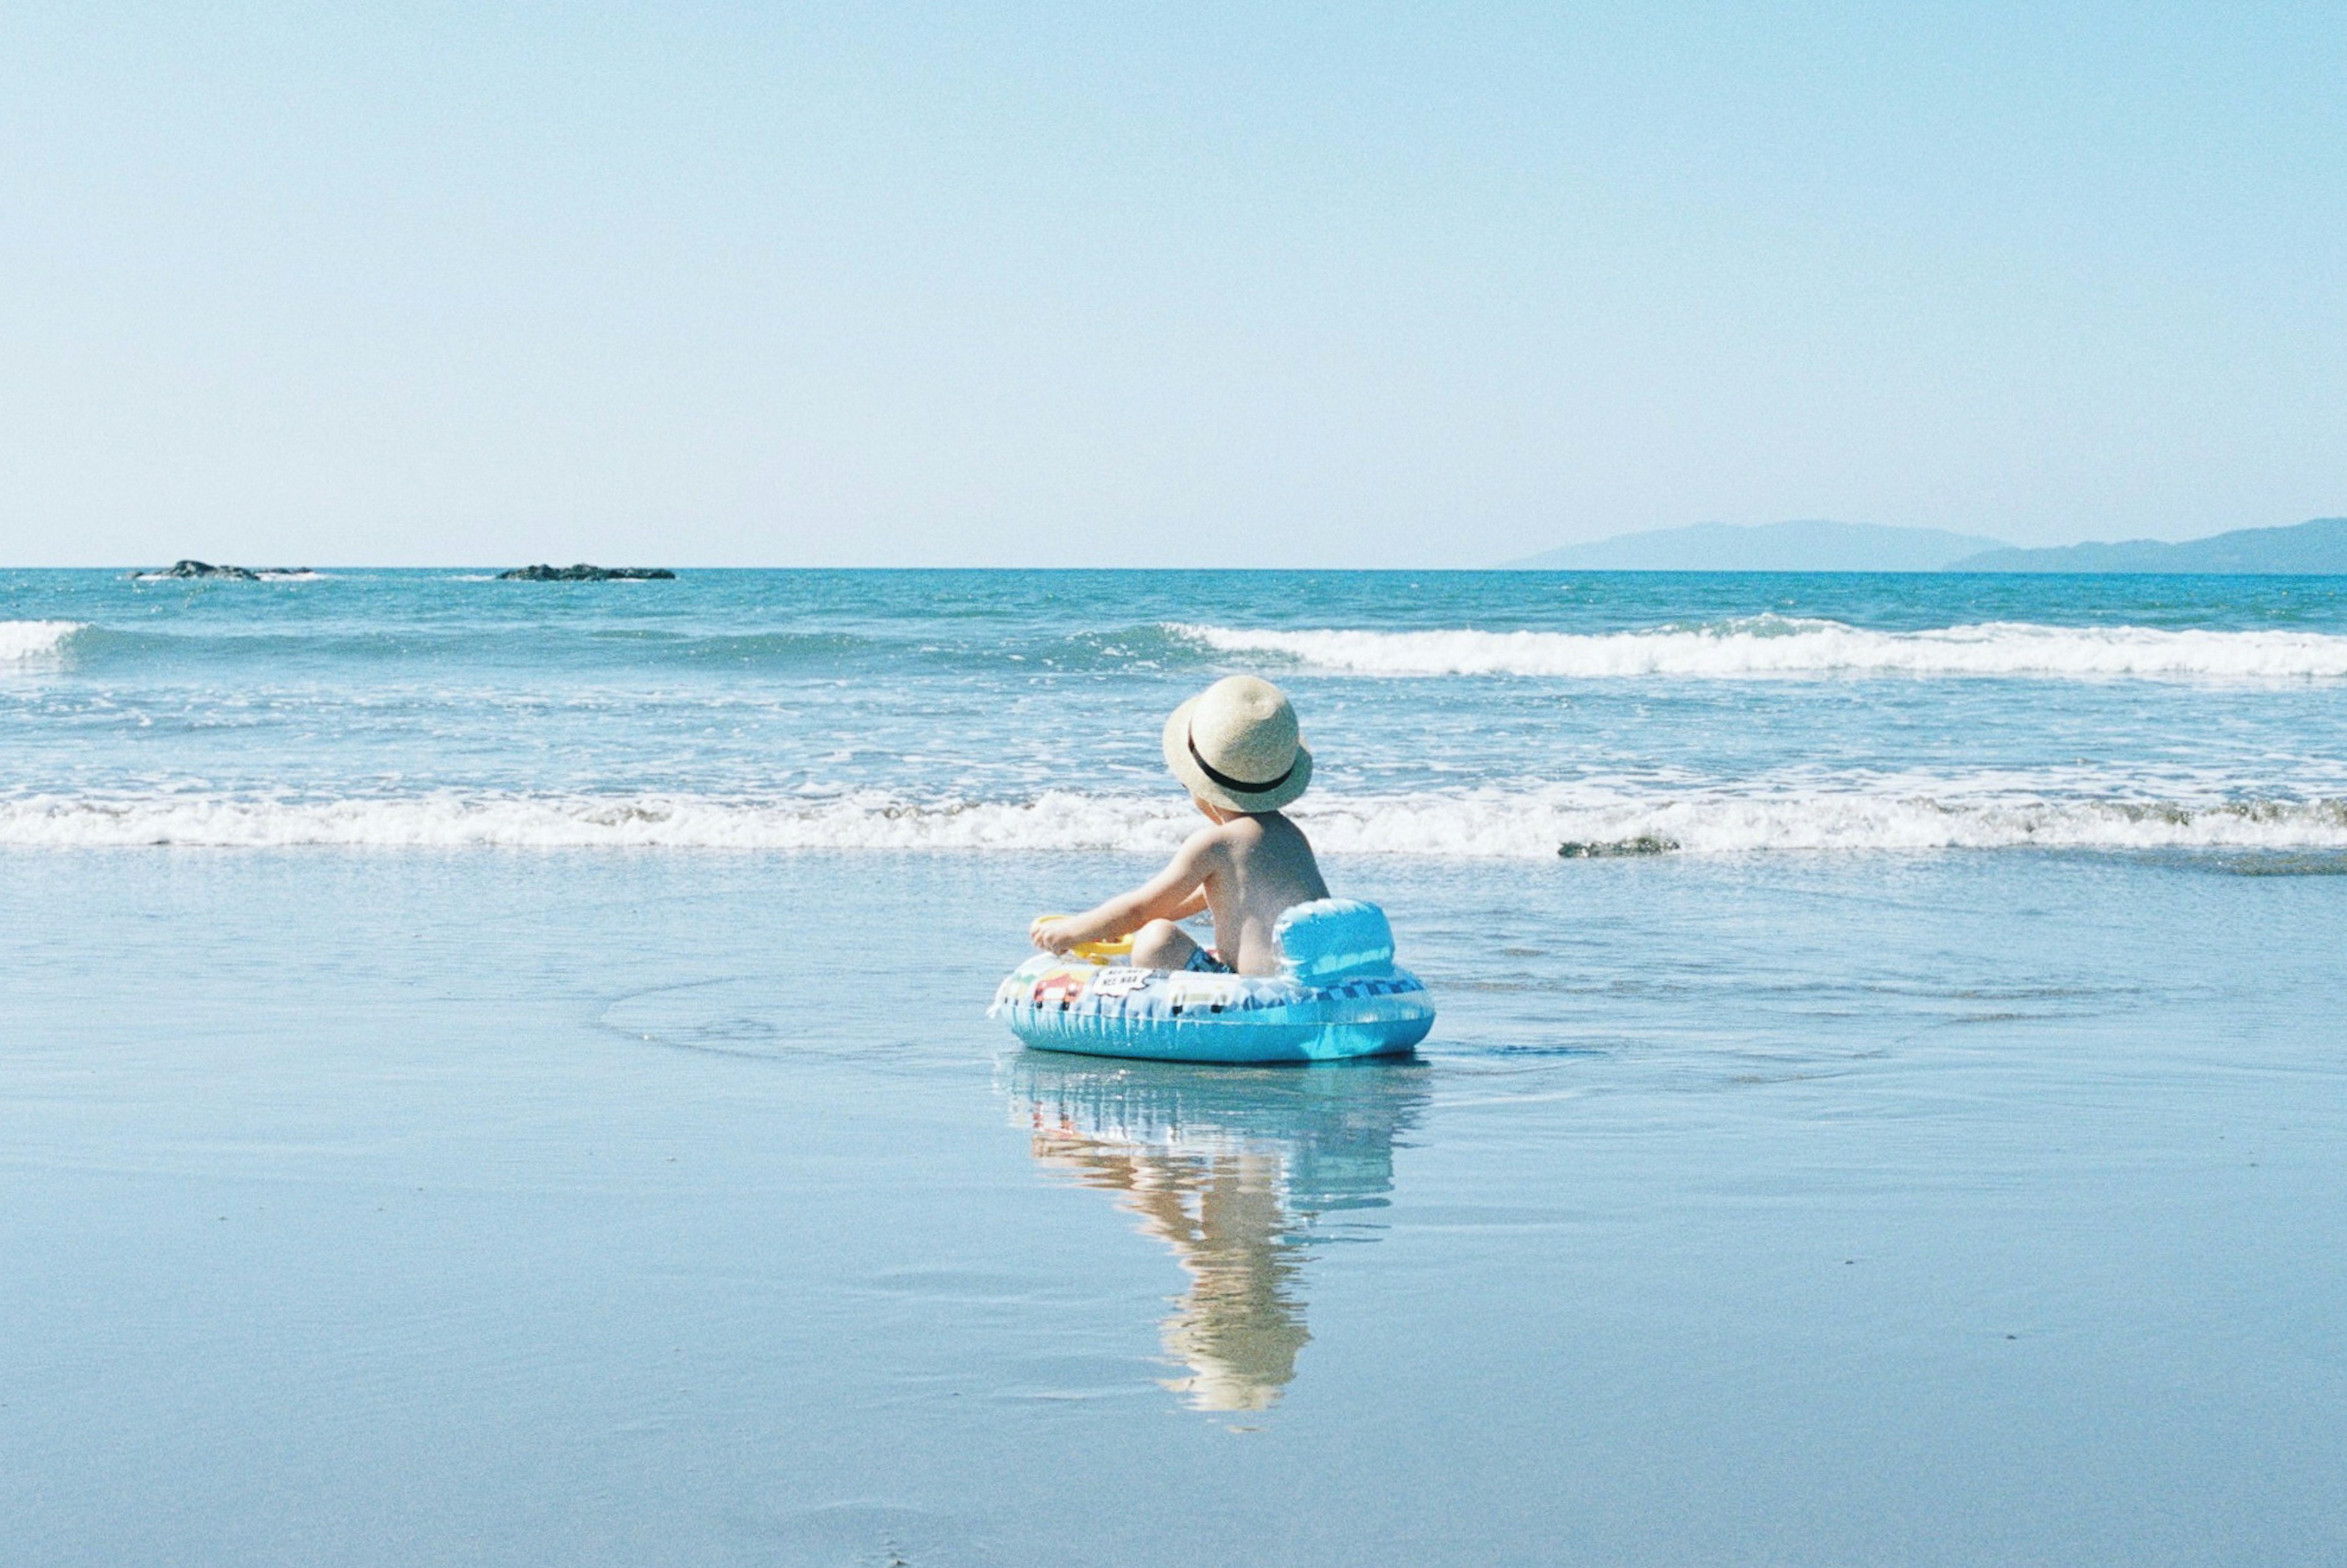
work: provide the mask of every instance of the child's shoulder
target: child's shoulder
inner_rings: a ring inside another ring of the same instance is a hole
[[[1245,855],[1264,842],[1264,828],[1255,817],[1241,815],[1222,822],[1207,824],[1193,831],[1184,846],[1191,852],[1231,856]]]
[[[1286,839],[1301,838],[1300,831],[1288,819],[1276,812],[1232,816],[1230,820],[1206,826],[1194,835],[1192,843],[1216,845],[1236,854],[1249,853]]]
[[[1265,838],[1283,838],[1302,839],[1306,836],[1298,824],[1281,812],[1266,812],[1244,819],[1255,825],[1258,834]]]
[[[1233,831],[1246,819],[1242,818],[1228,822],[1209,823],[1194,829],[1186,841],[1187,846],[1194,849],[1204,849],[1232,845],[1240,841],[1240,836]]]

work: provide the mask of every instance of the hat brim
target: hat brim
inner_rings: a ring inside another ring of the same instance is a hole
[[[1293,769],[1276,787],[1258,793],[1236,792],[1214,782],[1204,773],[1196,757],[1192,754],[1190,742],[1192,718],[1200,698],[1194,697],[1179,705],[1166,723],[1163,742],[1163,756],[1170,770],[1193,795],[1227,810],[1247,815],[1277,810],[1302,795],[1310,782],[1313,764],[1310,752],[1299,743]]]

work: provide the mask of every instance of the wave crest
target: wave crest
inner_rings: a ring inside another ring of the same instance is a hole
[[[1313,668],[1379,676],[1506,675],[1584,679],[1659,676],[1724,679],[1780,675],[1889,674],[2095,678],[2347,679],[2347,637],[2304,631],[2166,630],[2137,627],[2065,627],[2018,622],[1990,622],[1913,631],[1878,631],[1829,620],[1763,616],[1707,627],[1586,634],[1542,631],[1309,630],[1275,630],[1171,622],[1166,629],[1219,652],[1271,653]]]
[[[86,623],[63,620],[0,620],[0,662],[26,661],[61,654],[67,641],[88,628]]]
[[[1088,850],[1165,855],[1197,824],[1184,805],[1155,797],[1052,793],[1020,803],[909,802],[875,795],[789,804],[755,804],[689,796],[608,797],[442,794],[298,802],[222,796],[33,797],[0,802],[0,845],[25,847],[166,845],[223,847],[297,846],[896,850],[953,852]],[[2106,849],[2347,849],[2347,799],[2263,799],[2224,802],[1859,794],[1724,794],[1577,801],[1493,793],[1323,798],[1295,812],[1323,852],[1467,858],[1552,857],[1569,845],[1583,854],[1976,849],[2024,846]]]

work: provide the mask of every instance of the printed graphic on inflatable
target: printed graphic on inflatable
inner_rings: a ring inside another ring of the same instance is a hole
[[[1082,968],[1055,968],[1045,971],[1033,986],[1032,1001],[1037,1008],[1071,1008],[1081,996],[1095,971],[1087,967]]]
[[[1097,970],[1091,985],[1089,994],[1102,999],[1128,997],[1144,989],[1154,979],[1154,971],[1126,967],[1115,967]]]

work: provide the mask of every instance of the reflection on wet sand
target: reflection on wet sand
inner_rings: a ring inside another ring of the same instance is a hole
[[[1189,1373],[1167,1383],[1196,1409],[1256,1410],[1273,1404],[1295,1375],[1296,1356],[1309,1338],[1300,1278],[1309,1246],[1344,1234],[1368,1240],[1392,1184],[1392,1150],[1427,1100],[1426,1070],[1413,1061],[1261,1069],[1089,1061],[1027,1051],[1008,1068],[1014,1115],[1029,1127],[1037,1160],[1084,1185],[1117,1194],[1119,1203],[1172,1250],[1192,1283],[1163,1326],[1164,1348]]]

